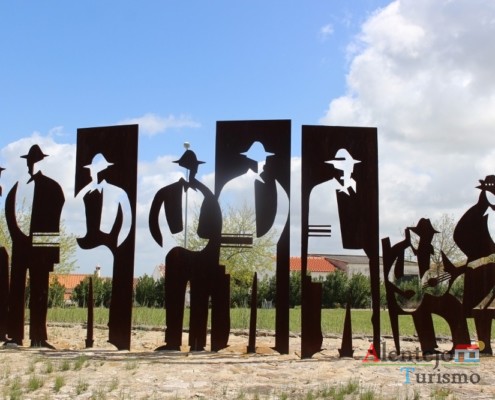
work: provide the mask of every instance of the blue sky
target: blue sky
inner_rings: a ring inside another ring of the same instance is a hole
[[[1,6],[0,47],[3,56],[0,71],[0,116],[2,131],[0,146],[36,131],[45,134],[58,126],[57,141],[74,143],[76,128],[106,125],[151,114],[165,119],[172,116],[180,127],[179,121],[191,122],[179,128],[172,127],[165,132],[144,133],[140,143],[141,160],[150,160],[164,154],[181,152],[183,140],[189,140],[206,161],[214,160],[213,140],[216,121],[238,119],[293,119],[296,139],[299,125],[318,123],[331,99],[345,92],[346,47],[370,13],[387,1],[317,1],[306,3],[291,1],[204,2],[178,1],[147,1],[139,3],[129,1],[31,2],[19,3],[4,2]],[[300,141],[294,140],[295,151]]]
[[[212,188],[213,178],[215,126],[217,120],[292,119],[292,255],[298,255],[300,129],[302,124],[377,126],[379,135],[380,183],[380,235],[400,238],[401,231],[424,216],[434,219],[447,212],[457,219],[477,200],[477,180],[495,172],[495,77],[495,55],[491,41],[495,33],[495,3],[491,0],[398,0],[256,1],[234,2],[150,1],[136,2],[124,1],[34,2],[0,2],[0,165],[7,168],[0,181],[5,194],[26,168],[19,157],[37,142],[49,156],[46,160],[46,173],[60,181],[68,198],[73,194],[76,129],[133,122],[140,123],[138,201],[138,241],[136,253],[136,275],[149,274],[167,253],[152,242],[146,220],[152,196],[159,188],[184,173],[171,162],[183,152],[182,142],[189,141],[200,159],[208,162],[201,167],[200,178]],[[108,256],[85,256],[78,272],[90,272],[98,262],[106,275],[112,273]],[[69,226],[76,216],[67,205],[66,219]]]

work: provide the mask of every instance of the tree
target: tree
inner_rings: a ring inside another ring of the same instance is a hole
[[[159,307],[163,306],[164,302],[164,278],[159,279],[161,280],[156,281],[151,277],[146,274],[139,278],[136,286],[135,293],[135,299],[136,303],[140,306],[147,307]]]
[[[93,275],[93,291],[94,305],[97,307],[108,307],[110,303],[111,298],[112,282],[110,279],[103,278]],[[78,304],[79,307],[87,307],[87,300],[89,284],[89,277],[87,277],[77,285],[74,289],[72,294],[71,299]]]
[[[60,284],[57,277],[53,276],[51,279],[49,288],[48,297],[48,308],[57,307],[64,307],[64,302],[65,286]]]
[[[60,224],[60,263],[55,265],[55,272],[61,274],[67,274],[72,272],[77,268],[75,258],[77,247],[76,236],[67,232],[63,219]],[[4,213],[0,213],[0,245],[6,248],[11,257],[12,242],[7,225],[6,218]],[[22,231],[27,232],[29,231],[31,208],[27,206],[23,203],[17,212],[18,212],[18,224]]]
[[[351,302],[351,308],[366,308],[370,307],[371,292],[370,283],[370,278],[360,273],[352,275],[348,282],[347,293],[348,298],[345,300]]]
[[[251,287],[254,272],[263,273],[272,269],[274,263],[274,259],[273,255],[275,251],[274,233],[259,238],[253,237],[253,244],[252,248],[242,247],[222,247],[220,251],[220,264],[226,266],[226,270],[231,276],[231,303],[235,306],[242,306],[249,303],[249,291]],[[225,232],[237,234],[252,234],[256,232],[255,210],[245,203],[239,208],[234,208],[229,206],[224,214],[223,229]],[[192,223],[188,227],[188,243],[187,248],[191,250],[199,250],[205,246],[206,240],[200,238],[196,235],[199,218],[199,212],[195,212]],[[179,234],[179,242],[182,246],[184,236]]]
[[[331,308],[342,307],[346,304],[347,300],[347,292],[348,278],[345,272],[338,270],[328,275],[322,285],[323,298],[322,302],[324,308]]]
[[[274,276],[266,277],[259,282],[258,287],[258,307],[262,307],[264,301],[272,302],[272,306],[275,302],[276,294],[276,277]],[[291,272],[289,280],[289,306],[293,308],[301,304],[301,272]]]

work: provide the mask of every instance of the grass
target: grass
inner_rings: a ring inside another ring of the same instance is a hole
[[[44,379],[34,374],[30,376],[27,383],[27,390],[30,392],[35,391],[42,387],[44,384]]]
[[[61,388],[65,385],[66,381],[64,376],[57,376],[55,379],[54,386],[54,390],[56,393],[60,392]]]
[[[138,307],[133,309],[133,326],[165,327],[165,313],[164,309]],[[82,324],[87,320],[87,309],[81,308],[51,308],[48,312],[48,321],[52,322]],[[322,309],[322,329],[325,334],[342,334],[345,313],[345,309]],[[351,315],[353,334],[372,335],[371,311],[366,309],[354,309]],[[231,329],[248,329],[250,310],[246,308],[231,308]],[[275,330],[275,309],[258,309],[257,329]],[[411,316],[402,316],[399,318],[401,335],[410,336],[416,334]],[[300,332],[301,308],[295,308],[289,310],[290,326],[290,332]],[[440,317],[433,315],[436,334],[440,336],[450,336],[450,331],[447,323]],[[108,321],[108,309],[102,308],[94,308],[94,320],[96,325],[106,325]],[[381,335],[391,335],[390,321],[388,311],[381,311]],[[184,315],[184,327],[189,327],[189,309],[186,309]],[[473,320],[468,320],[469,330],[475,332]],[[491,333],[495,336],[495,324]]]
[[[75,371],[77,371],[82,369],[84,365],[88,360],[89,359],[88,356],[84,355],[80,355],[74,360],[73,369]]]

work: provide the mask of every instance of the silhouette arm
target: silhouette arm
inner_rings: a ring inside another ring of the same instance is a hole
[[[163,246],[163,239],[159,224],[159,216],[160,212],[164,206],[165,198],[165,188],[161,188],[156,194],[152,202],[149,215],[149,226],[150,232],[154,240],[161,246]]]
[[[18,183],[16,183],[8,194],[6,199],[5,206],[5,213],[7,225],[10,234],[13,242],[20,242],[25,241],[28,245],[29,241],[29,236],[25,235],[19,227],[17,222],[16,215],[16,206],[15,206]]]
[[[122,199],[119,204],[118,209],[118,213],[116,221],[116,225],[118,222],[121,226],[121,228],[118,237],[117,246],[120,246],[127,238],[131,232],[133,220],[132,215],[132,211],[129,199],[126,192],[122,192]]]

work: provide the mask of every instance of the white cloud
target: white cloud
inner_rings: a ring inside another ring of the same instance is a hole
[[[177,117],[172,114],[165,118],[152,113],[148,113],[140,117],[126,119],[119,122],[120,125],[129,124],[139,124],[140,128],[140,133],[151,136],[164,132],[170,129],[187,128],[196,128],[200,127],[200,124],[187,115],[181,115]]]
[[[333,35],[334,31],[334,29],[332,25],[330,24],[328,24],[320,28],[320,36],[322,40],[325,40],[332,35]]]
[[[395,235],[406,226],[424,216],[434,218],[445,212],[452,213],[458,218],[477,199],[478,193],[475,187],[479,179],[495,172],[493,157],[495,145],[495,75],[495,54],[492,50],[491,38],[495,35],[495,3],[490,0],[458,0],[454,1],[398,0],[373,14],[364,24],[360,35],[349,47],[350,66],[347,78],[347,93],[339,98],[332,100],[321,122],[330,125],[366,125],[378,127],[379,141],[381,223],[382,235]]]

